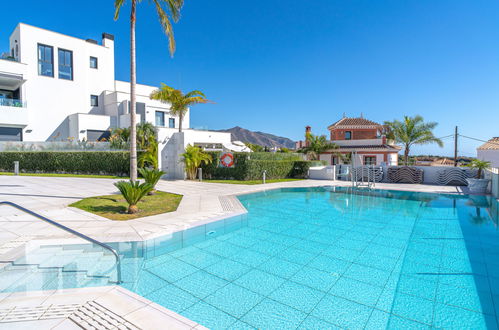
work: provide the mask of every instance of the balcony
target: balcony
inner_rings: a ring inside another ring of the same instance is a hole
[[[26,107],[26,103],[23,101],[15,99],[4,98],[0,98],[0,126],[19,127],[24,127],[28,125],[28,110]]]
[[[8,107],[21,108],[25,108],[26,106],[26,102],[18,99],[4,98],[0,98],[0,107]]]

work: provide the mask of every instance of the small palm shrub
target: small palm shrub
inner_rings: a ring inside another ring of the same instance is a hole
[[[141,183],[138,181],[119,181],[114,184],[118,189],[128,204],[128,213],[131,214],[137,213],[139,210],[137,205],[140,200],[153,189],[152,185],[148,183]]]
[[[166,173],[162,171],[157,169],[147,168],[139,168],[138,170],[140,174],[144,179],[146,183],[150,184],[152,187],[151,191],[147,194],[152,195],[155,191],[155,187],[161,176],[165,174]]]
[[[201,149],[199,147],[188,144],[185,149],[185,151],[182,155],[184,164],[185,164],[185,168],[188,178],[192,180],[195,179],[197,170],[202,164],[208,164],[212,162],[212,158],[211,155],[205,152]]]
[[[473,159],[467,166],[473,169],[477,169],[477,173],[476,177],[477,179],[481,179],[482,177],[482,173],[486,170],[491,167],[491,162],[477,159]]]

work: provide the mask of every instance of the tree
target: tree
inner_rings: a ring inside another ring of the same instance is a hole
[[[186,168],[186,172],[189,179],[195,179],[197,170],[201,164],[208,164],[212,162],[212,156],[202,151],[199,147],[189,145],[185,148],[185,152],[181,155]]]
[[[154,168],[158,168],[158,153],[157,130],[151,123],[146,122],[136,125],[137,135],[136,140],[136,144],[139,152],[138,157],[138,166],[143,167],[150,166]],[[118,149],[128,149],[130,145],[130,128],[117,128],[112,131],[111,136],[109,140],[111,144],[111,148]]]
[[[333,152],[341,157],[341,155],[338,151],[339,147],[335,144],[328,141],[325,135],[319,136],[310,133],[306,135],[306,139],[307,145],[298,151],[304,153],[312,160],[319,160],[319,155],[324,152],[332,150]]]
[[[478,179],[481,179],[484,171],[491,167],[491,162],[483,160],[475,159],[473,159],[467,166],[478,171],[477,172],[476,178]]]
[[[137,181],[137,158],[136,137],[137,133],[136,128],[136,50],[135,39],[136,17],[136,10],[137,4],[142,0],[131,0],[130,29],[130,117],[130,122],[131,126],[130,131],[130,175],[131,181]],[[175,40],[171,20],[177,22],[180,17],[180,10],[183,5],[183,0],[152,0],[151,2],[155,5],[156,11],[161,25],[168,38],[170,55],[173,56],[175,49]],[[114,20],[118,20],[121,8],[125,5],[125,0],[115,0],[114,4],[115,10]]]
[[[413,145],[422,145],[435,143],[442,147],[443,147],[443,142],[434,136],[433,129],[439,124],[435,122],[431,122],[425,123],[423,117],[417,114],[415,117],[404,116],[403,120],[386,121],[385,124],[389,127],[388,138],[394,140],[405,148],[404,153],[404,161],[407,166],[410,150]]]
[[[189,107],[195,104],[208,103],[212,101],[207,100],[205,95],[201,91],[197,90],[192,91],[185,94],[180,90],[175,89],[161,82],[161,87],[151,93],[150,98],[161,102],[170,104],[170,114],[179,117],[179,132],[182,132],[182,125],[183,119],[185,115],[189,109]]]
[[[253,143],[248,142],[244,144],[253,152],[264,152],[264,147],[261,146],[257,144],[253,144]]]

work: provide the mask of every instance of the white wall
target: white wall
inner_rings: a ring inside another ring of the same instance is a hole
[[[491,162],[491,166],[496,168],[499,167],[499,150],[479,150],[481,149],[477,150],[477,157],[478,159],[487,161]]]
[[[25,128],[24,141],[41,141],[65,138],[64,133],[68,131],[68,127],[61,127],[67,124],[67,117],[74,113],[103,113],[103,101],[99,102],[99,107],[94,108],[90,107],[90,95],[100,95],[105,90],[114,89],[114,42],[106,38],[105,46],[93,44],[86,41],[21,23],[17,27],[10,42],[14,44],[18,37],[20,61],[27,65],[27,69],[24,98],[29,106],[29,125]],[[37,53],[38,43],[53,47],[54,77],[39,76],[38,71],[38,58]],[[59,79],[58,74],[58,48],[73,51],[73,80]],[[98,69],[91,69],[89,63],[90,56],[98,57]],[[32,132],[26,133],[26,129]]]

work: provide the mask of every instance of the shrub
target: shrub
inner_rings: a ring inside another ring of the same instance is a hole
[[[151,195],[154,193],[155,187],[155,186],[160,179],[160,177],[166,173],[160,170],[148,168],[139,168],[138,171],[143,178],[144,178],[145,182],[151,185],[152,187],[151,191],[147,194]]]
[[[262,179],[263,171],[266,171],[266,179],[279,179],[292,177],[303,178],[307,175],[311,162],[302,160],[304,159],[300,154],[282,153],[233,153],[234,157],[234,167],[229,168],[219,167],[221,152],[211,152],[213,163],[202,165],[204,178],[219,179],[248,180],[257,180]]]
[[[128,214],[136,214],[139,210],[137,205],[140,200],[153,189],[152,185],[148,183],[141,183],[138,181],[132,182],[134,181],[119,181],[113,184],[117,187],[128,204]]]
[[[83,174],[98,174],[125,176],[129,176],[129,152],[125,151],[93,151],[71,152],[45,152],[8,151],[0,153],[0,171],[13,171],[14,166],[13,161],[19,161],[20,170],[24,172],[39,173],[60,173]]]

